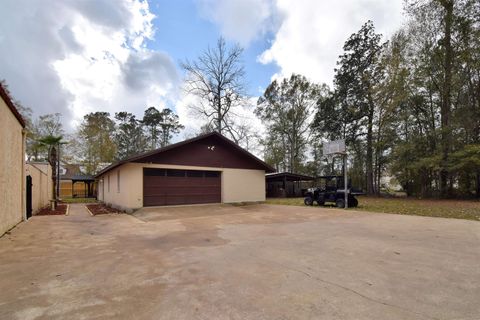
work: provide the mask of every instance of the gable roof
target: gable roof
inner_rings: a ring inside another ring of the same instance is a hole
[[[62,162],[61,167],[65,169],[65,173],[61,175],[60,176],[60,180],[72,180],[72,177],[76,175],[81,175],[82,173],[80,167],[82,165],[78,164],[77,164]]]
[[[227,138],[217,132],[212,132],[206,134],[200,135],[196,137],[189,139],[154,150],[137,155],[135,155],[115,163],[105,168],[96,174],[94,178],[97,178],[109,171],[117,167],[126,163],[135,162],[141,162],[149,157],[159,155],[168,151],[179,148],[186,145],[206,139],[213,137],[220,139],[223,142],[229,147],[245,156],[261,168],[268,172],[273,172],[275,171],[272,167],[249,152],[245,150]]]
[[[26,125],[24,120],[14,105],[7,91],[2,85],[0,82],[0,94],[1,98],[5,101],[6,104],[14,115],[20,124],[25,128]]]

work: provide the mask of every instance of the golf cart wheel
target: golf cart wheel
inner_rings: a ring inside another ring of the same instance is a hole
[[[353,207],[357,207],[358,205],[358,200],[355,198],[353,198],[351,206]]]
[[[306,197],[304,200],[304,204],[308,206],[312,206],[313,204],[313,199],[310,197]]]
[[[345,206],[345,201],[342,199],[337,199],[336,202],[336,207],[340,208],[344,208]]]
[[[325,204],[325,202],[323,201],[317,201],[317,204],[320,206],[324,206]]]

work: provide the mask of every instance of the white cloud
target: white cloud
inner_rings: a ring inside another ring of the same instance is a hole
[[[63,1],[26,1],[8,0],[3,2],[0,14],[0,78],[5,78],[14,96],[27,106],[32,108],[36,115],[61,111],[67,123],[73,126],[80,121],[83,115],[92,111],[129,111],[141,116],[145,107],[163,105],[165,101],[172,99],[178,78],[174,63],[167,53],[151,51],[146,48],[146,42],[153,38],[154,32],[152,22],[154,15],[150,13],[147,1],[137,0],[112,1],[108,0],[84,1],[69,0]]]
[[[227,1],[217,0],[197,0],[197,4],[202,15],[219,26],[223,35],[228,39],[239,43],[243,46],[247,46],[251,42],[274,28],[275,22],[273,12],[273,0],[231,0]]]
[[[260,63],[276,63],[281,69],[280,73],[273,77],[284,77],[294,73],[300,73],[317,82],[331,84],[337,59],[342,52],[343,44],[350,35],[358,30],[368,20],[372,20],[378,32],[388,36],[400,27],[402,20],[402,0],[339,0],[335,1],[303,0],[300,5],[299,1],[291,0],[277,0],[276,9],[283,18],[270,48],[259,57]]]
[[[398,29],[402,22],[403,0],[338,0],[334,1],[326,0],[234,0],[230,1],[212,0],[197,0],[202,14],[220,27],[222,34],[229,39],[238,41],[245,46],[258,37],[264,36],[268,30],[273,33],[274,37],[269,48],[258,57],[258,61],[263,64],[274,63],[280,67],[280,72],[272,77],[275,78],[288,76],[292,73],[300,73],[317,82],[332,83],[333,73],[338,56],[342,53],[343,44],[351,34],[359,30],[362,25],[368,20],[372,20],[378,31],[388,36]]]
[[[182,133],[182,138],[190,138],[196,135],[200,131],[202,126],[206,123],[205,119],[200,117],[192,112],[191,106],[200,104],[200,98],[183,90],[175,106],[177,114],[179,117],[179,122],[186,127],[185,128]]]

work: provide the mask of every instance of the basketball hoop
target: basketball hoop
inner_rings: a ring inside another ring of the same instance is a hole
[[[342,155],[344,162],[344,194],[345,208],[348,208],[348,189],[347,166],[347,157],[345,139],[340,139],[342,140],[337,140],[329,142],[323,143],[323,154],[326,158],[328,162],[332,161],[335,155]]]
[[[330,163],[333,161],[333,160],[335,156],[335,154],[326,154],[328,155],[324,155],[324,156],[329,164]]]

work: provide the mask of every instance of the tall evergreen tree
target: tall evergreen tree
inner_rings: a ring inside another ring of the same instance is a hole
[[[334,81],[337,99],[343,113],[352,122],[351,129],[355,130],[350,135],[357,136],[364,135],[365,151],[365,164],[366,184],[367,194],[375,194],[374,181],[374,127],[375,116],[378,109],[378,102],[375,97],[376,85],[382,81],[382,74],[379,68],[379,63],[385,44],[381,40],[381,35],[376,33],[372,22],[368,20],[357,33],[351,35],[344,45],[344,52],[339,58]]]
[[[78,132],[78,137],[80,141],[80,147],[82,152],[87,173],[92,174],[96,173],[101,163],[110,163],[115,160],[116,150],[116,146],[114,138],[115,128],[115,122],[110,118],[110,114],[107,112],[94,112],[85,115]]]
[[[152,150],[161,147],[167,146],[170,142],[174,134],[178,134],[184,127],[179,121],[179,117],[171,109],[167,108],[160,111],[154,107],[149,107],[145,112],[142,121],[141,121],[145,128],[149,142],[149,148]]]
[[[160,111],[154,107],[150,107],[145,110],[142,122],[147,132],[147,137],[149,141],[149,146],[150,150],[154,150],[159,146],[158,142],[160,139],[160,134],[161,130],[160,125],[162,118]]]
[[[274,80],[266,89],[262,97],[259,98],[255,113],[265,122],[269,136],[268,144],[283,147],[288,171],[295,173],[301,170],[306,151],[309,143],[311,115],[319,93],[320,87],[317,85],[308,81],[304,76],[294,74],[289,77],[280,81]]]
[[[163,147],[169,145],[174,134],[178,134],[184,127],[179,121],[179,117],[169,108],[164,108],[160,113],[160,117],[161,121],[160,123],[161,133],[160,146]]]
[[[142,125],[140,121],[136,119],[135,115],[127,112],[117,112],[114,117],[118,122],[116,127],[115,136],[115,140],[117,148],[117,159],[124,159],[130,156],[144,152],[147,144]]]

